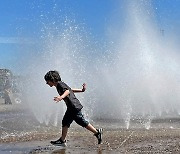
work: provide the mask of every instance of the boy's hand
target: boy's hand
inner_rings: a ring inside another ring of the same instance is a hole
[[[58,102],[62,100],[63,98],[60,96],[56,96],[58,97],[54,97],[54,101]]]
[[[86,85],[87,84],[83,83],[82,87],[82,91],[83,93],[86,89]]]

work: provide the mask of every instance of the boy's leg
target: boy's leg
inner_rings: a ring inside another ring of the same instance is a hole
[[[97,129],[87,121],[85,120],[83,115],[80,110],[76,115],[74,121],[75,119],[75,122],[83,127],[84,127],[90,131],[94,133],[94,134],[98,140],[98,144],[101,144],[102,140],[102,129]]]
[[[63,118],[62,123],[62,132],[61,136],[58,140],[49,142],[54,145],[62,146],[66,146],[66,140],[65,139],[67,135],[68,129],[70,126],[70,125],[73,121],[73,120],[72,116],[70,112],[66,111],[66,112]]]
[[[102,140],[102,135],[103,129],[102,128],[98,129],[95,129],[94,126],[93,126],[89,123],[86,128],[87,129],[94,133],[94,137],[95,135],[98,140],[98,144],[101,144]]]
[[[94,134],[98,133],[97,129],[95,128],[93,127],[95,126],[93,126],[89,123],[85,128],[94,133]]]
[[[69,127],[66,126],[62,127],[62,131],[61,140],[64,141],[65,141],[66,135],[67,137],[68,128]]]
[[[58,140],[54,141],[49,142],[54,145],[65,147],[66,147],[66,140],[65,139],[67,135],[68,130],[68,126],[64,126],[63,128],[62,126],[62,134],[61,136]]]
[[[76,123],[83,127],[84,127],[95,134],[98,133],[98,130],[92,125],[87,121],[85,119],[81,111],[80,111],[75,115],[75,119],[74,119]]]
[[[73,121],[73,117],[71,113],[72,112],[67,111],[66,112],[63,118],[62,123],[62,129],[61,140],[64,141],[65,141],[65,139],[67,135],[68,129]]]

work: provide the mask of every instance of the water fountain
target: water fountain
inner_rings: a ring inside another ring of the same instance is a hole
[[[90,119],[124,119],[126,128],[130,128],[130,121],[133,119],[144,119],[143,125],[148,128],[153,118],[168,116],[179,116],[180,108],[179,102],[180,100],[179,70],[180,68],[179,61],[180,56],[178,52],[178,46],[169,44],[168,36],[162,35],[156,23],[151,2],[143,1],[139,2],[133,1],[127,1],[127,6],[124,8],[127,19],[123,30],[114,20],[112,25],[107,25],[110,32],[108,36],[110,41],[106,45],[106,49],[96,48],[96,44],[90,41],[90,36],[82,25],[76,23],[76,21],[65,16],[64,23],[60,25],[60,28],[54,28],[46,26],[42,27],[43,37],[43,46],[40,53],[30,58],[27,68],[29,77],[28,85],[29,91],[27,97],[29,104],[39,121],[48,124],[54,113],[58,115],[64,112],[61,103],[55,104],[52,99],[56,93],[55,89],[50,89],[45,84],[43,77],[46,72],[54,69],[60,71],[63,80],[71,86],[80,87],[83,82],[87,82],[88,88],[86,93],[77,95],[80,99],[85,107],[86,113]],[[56,117],[53,124],[57,124]],[[95,53],[103,53],[97,55]],[[103,52],[100,50],[107,50]]]
[[[110,41],[113,42],[110,49],[111,53],[110,58],[104,59],[99,63],[103,63],[98,70],[98,75],[101,76],[100,80],[96,81],[97,87],[102,87],[103,91],[101,93],[96,105],[97,112],[101,117],[118,118],[124,118],[128,128],[130,119],[139,118],[144,119],[149,123],[153,118],[164,117],[175,117],[179,116],[179,108],[180,110],[179,102],[180,98],[179,74],[180,65],[178,60],[180,56],[178,52],[178,46],[172,46],[167,42],[171,42],[168,38],[168,36],[162,36],[156,23],[151,4],[151,1],[128,1],[126,15],[127,20],[125,28],[121,32],[116,23],[115,29],[113,26],[110,37]],[[102,115],[102,108],[104,113]]]

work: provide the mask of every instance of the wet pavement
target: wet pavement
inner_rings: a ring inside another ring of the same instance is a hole
[[[29,153],[27,154],[40,153],[48,153],[70,154],[68,153],[77,154],[110,154],[122,153],[131,154],[152,154],[156,153],[163,154],[161,153],[175,154],[180,154],[180,119],[178,118],[154,119],[149,125],[148,130],[145,123],[137,121],[131,121],[129,130],[128,128],[127,130],[125,125],[122,121],[114,120],[104,120],[92,121],[93,125],[97,127],[101,126],[104,130],[103,137],[103,142],[101,145],[97,145],[97,141],[95,137],[88,131],[82,128],[75,124],[73,124],[68,133],[67,140],[67,147],[63,149],[59,147],[52,146],[49,141],[58,139],[61,131],[59,126],[48,126],[41,124],[34,118],[32,113],[25,111],[18,107],[16,107],[16,110],[11,110],[9,109],[0,111],[0,154],[6,154],[10,153],[17,154]]]

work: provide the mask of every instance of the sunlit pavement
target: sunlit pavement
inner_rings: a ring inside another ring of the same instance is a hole
[[[172,119],[157,119],[149,123],[148,130],[146,124],[138,121],[131,121],[128,129],[126,129],[126,125],[122,121],[114,120],[104,120],[90,121],[97,127],[101,127],[104,129],[103,138],[103,142],[99,147],[97,144],[97,140],[90,132],[85,129],[80,127],[74,123],[73,124],[69,131],[67,139],[67,145],[66,149],[62,149],[51,145],[49,140],[55,140],[59,138],[61,125],[56,126],[47,126],[38,122],[33,116],[30,112],[25,112],[21,110],[17,110],[12,112],[1,112],[1,120],[0,127],[1,125],[0,153],[55,153],[64,153],[62,154],[71,153],[78,153],[76,154],[85,153],[99,153],[97,154],[106,153],[148,153],[180,153],[180,128],[180,119],[176,118]]]

